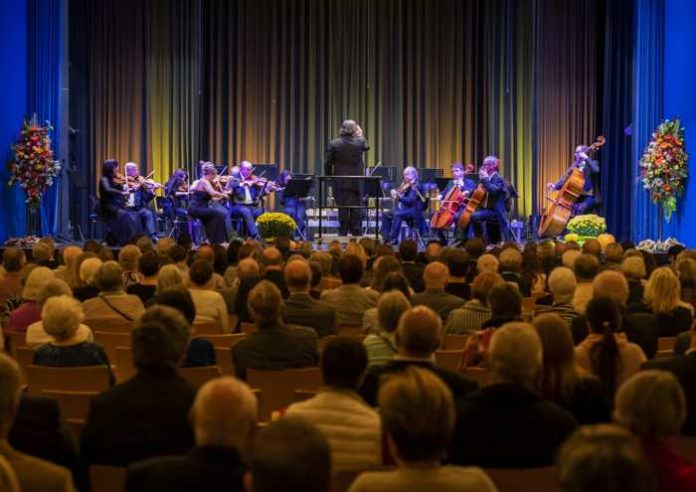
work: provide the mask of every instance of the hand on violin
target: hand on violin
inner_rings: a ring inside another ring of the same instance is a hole
[[[555,184],[553,183],[547,183],[547,185],[546,186],[549,191],[553,191],[555,187]]]

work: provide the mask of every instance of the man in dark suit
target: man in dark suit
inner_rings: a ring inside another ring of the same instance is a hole
[[[316,331],[319,338],[337,333],[336,319],[336,314],[333,308],[327,303],[313,299],[309,294],[311,279],[311,270],[307,262],[298,260],[287,264],[284,272],[285,278],[290,294],[285,302],[283,318],[286,323],[310,327]]]
[[[191,422],[196,438],[196,446],[187,455],[153,458],[132,464],[128,469],[126,492],[153,492],[166,491],[170,492],[200,490],[211,491],[244,491],[243,480],[244,467],[242,459],[255,426],[257,413],[257,400],[247,385],[232,377],[225,377],[212,380],[203,385],[198,392],[191,411]]]
[[[85,465],[98,464],[125,466],[132,462],[156,456],[184,454],[194,446],[193,435],[188,423],[188,415],[197,390],[177,373],[176,367],[185,354],[188,341],[188,324],[184,317],[173,308],[162,306],[153,306],[143,314],[132,334],[132,346],[133,360],[137,373],[133,378],[103,393],[92,400],[86,423],[81,436],[81,448],[82,460]]]
[[[413,307],[402,315],[395,334],[395,339],[397,351],[393,360],[385,365],[372,368],[367,372],[359,393],[369,405],[376,406],[379,388],[384,376],[392,373],[401,371],[410,366],[416,366],[426,368],[438,376],[451,390],[455,399],[460,399],[477,389],[479,384],[460,373],[444,369],[434,365],[432,355],[439,345],[442,329],[442,322],[437,314],[431,309],[425,306]]]
[[[588,153],[589,147],[585,145],[581,145],[575,148],[574,161],[563,176],[555,183],[548,183],[546,187],[550,190],[560,190],[575,169],[577,169],[584,175],[584,184],[582,192],[573,207],[573,215],[577,215],[591,213],[601,202],[596,183],[600,170],[598,162],[590,159]]]
[[[413,306],[424,305],[436,311],[444,323],[452,310],[462,307],[466,301],[462,298],[446,292],[445,287],[449,279],[449,270],[446,265],[438,261],[430,262],[425,268],[423,275],[425,286],[425,290],[421,293],[417,294],[412,297],[411,303]]]
[[[418,255],[418,247],[416,242],[407,238],[399,243],[399,254],[402,264],[402,270],[404,275],[408,280],[411,287],[415,293],[421,293],[424,289],[423,275],[424,265],[416,263]]]
[[[283,271],[283,256],[279,249],[272,247],[264,249],[260,258],[263,279],[270,281],[276,285],[281,292],[283,299],[287,299],[289,295],[289,291],[284,278]]]
[[[457,406],[457,421],[449,455],[451,464],[497,468],[521,468],[550,466],[554,464],[557,450],[578,425],[573,416],[557,405],[542,398],[535,389],[538,375],[542,366],[542,344],[534,328],[528,324],[516,321],[496,330],[490,342],[489,358],[494,384],[485,387],[461,400]]]
[[[643,364],[643,369],[656,369],[665,370],[671,372],[676,376],[683,388],[686,398],[687,416],[681,431],[683,435],[696,436],[696,332],[692,331],[688,332],[690,340],[690,346],[684,355],[676,355],[669,358],[652,360]],[[682,338],[686,338],[685,334]]]
[[[283,302],[279,289],[270,281],[264,280],[254,287],[249,294],[248,305],[257,328],[256,332],[249,335],[232,347],[232,358],[237,377],[245,380],[247,368],[266,370],[278,370],[316,366],[319,360],[316,332],[310,328],[283,324],[281,317]]]
[[[497,157],[491,155],[486,157],[479,171],[480,184],[485,188],[486,193],[486,197],[481,207],[472,214],[471,219],[471,223],[468,233],[468,238],[472,238],[476,235],[480,236],[481,226],[483,222],[494,220],[498,227],[501,241],[510,241],[514,240],[508,224],[508,214],[506,208],[506,203],[508,196],[508,186],[498,172],[499,165],[499,161]]]
[[[324,163],[326,176],[363,176],[364,170],[363,153],[369,150],[369,145],[363,134],[361,127],[353,120],[345,120],[339,130],[339,137],[329,142]],[[333,183],[334,194],[338,205],[343,206],[355,206],[360,205],[360,184],[354,180],[341,180]],[[346,235],[350,232],[354,236],[360,236],[360,222],[361,214],[359,210],[347,209],[339,209],[340,235]]]

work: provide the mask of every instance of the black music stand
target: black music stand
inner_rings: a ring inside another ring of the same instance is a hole
[[[419,168],[418,170],[420,177],[420,183],[426,183],[437,182],[437,179],[441,178],[445,175],[443,169],[437,168]]]
[[[318,192],[319,203],[318,207],[319,229],[318,241],[321,242],[322,238],[322,214],[324,206],[324,187],[327,183],[330,184],[334,181],[341,181],[345,180],[358,181],[361,185],[361,190],[360,195],[363,197],[374,198],[375,222],[375,239],[379,241],[380,198],[382,194],[381,185],[382,176],[318,176]],[[336,205],[336,209],[369,209],[369,200],[367,200],[368,206],[360,205]],[[370,219],[368,213],[368,225]]]
[[[437,177],[438,178],[434,178],[435,183],[439,191],[439,192],[443,192],[447,186],[451,178]]]
[[[295,207],[295,215],[296,217],[298,212],[297,205],[299,200],[306,199],[308,196],[313,183],[314,176],[310,175],[311,176],[303,176],[302,178],[294,177],[288,182],[283,192],[283,198],[296,198]],[[297,230],[302,240],[306,240],[305,233],[298,228]]]

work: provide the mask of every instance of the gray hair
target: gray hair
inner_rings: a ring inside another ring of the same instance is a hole
[[[37,299],[37,303],[39,307],[42,307],[49,298],[63,295],[72,297],[73,293],[71,288],[65,281],[56,278],[48,281],[40,290]]]
[[[489,357],[491,370],[506,381],[526,386],[532,386],[542,367],[542,343],[534,327],[530,323],[512,322],[504,325],[493,334],[490,344]]]
[[[75,299],[66,295],[61,295],[47,300],[42,309],[41,314],[44,331],[58,341],[68,340],[75,334],[84,316],[81,303]]]
[[[559,302],[571,302],[572,299],[577,286],[577,281],[574,272],[569,267],[556,267],[550,274],[548,280],[549,289],[553,295],[554,301]]]
[[[123,279],[122,277],[123,271],[120,265],[115,261],[107,261],[97,270],[94,281],[97,288],[102,292],[109,291],[123,290]]]
[[[380,298],[377,305],[378,323],[380,330],[387,333],[391,333],[395,331],[398,326],[399,321],[403,313],[407,311],[411,307],[410,303],[403,293],[397,290],[384,293]]]

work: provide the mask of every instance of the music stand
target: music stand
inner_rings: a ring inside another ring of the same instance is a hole
[[[380,221],[379,208],[379,204],[382,192],[381,187],[382,176],[361,176],[349,175],[345,176],[319,176],[318,181],[319,191],[318,195],[319,203],[318,220],[319,218],[319,230],[318,241],[322,242],[322,213],[324,206],[324,187],[334,181],[352,181],[360,183],[360,196],[370,198],[374,198],[375,222],[375,239],[379,241],[379,225]],[[362,204],[356,205],[345,205],[337,204],[335,208],[339,209],[370,209]],[[369,213],[368,215],[368,225],[369,223]]]
[[[428,183],[435,182],[438,178],[442,178],[444,175],[443,169],[425,168],[418,169],[420,177],[420,183]]]
[[[309,193],[313,183],[313,176],[306,176],[301,178],[293,177],[287,184],[283,192],[284,198],[296,198],[295,205],[295,217],[297,217],[298,211],[297,207],[299,202],[299,200],[306,199]],[[302,240],[306,240],[305,233],[298,228],[297,229]]]
[[[444,191],[448,184],[451,179],[451,178],[438,177],[434,179],[434,180],[438,189],[440,192]]]

